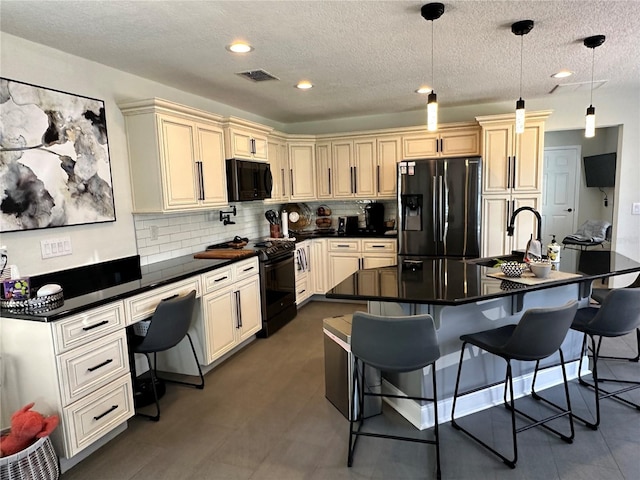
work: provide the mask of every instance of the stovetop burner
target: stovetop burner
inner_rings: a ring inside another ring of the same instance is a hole
[[[261,261],[265,261],[288,254],[295,249],[295,242],[287,240],[277,239],[269,239],[255,243],[255,247],[259,252],[259,258]]]

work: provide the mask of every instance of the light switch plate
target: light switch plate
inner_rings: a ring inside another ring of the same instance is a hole
[[[632,214],[635,215],[640,215],[640,203],[636,202],[632,204]]]
[[[72,252],[71,238],[67,236],[68,237],[53,238],[41,241],[41,257],[45,259],[59,256],[70,255]]]

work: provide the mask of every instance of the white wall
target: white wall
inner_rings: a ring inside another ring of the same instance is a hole
[[[10,263],[18,264],[23,275],[43,273],[136,254],[136,230],[131,209],[128,162],[123,118],[116,104],[125,100],[158,97],[224,115],[233,115],[269,125],[281,131],[292,133],[323,133],[415,125],[424,122],[424,111],[418,111],[330,121],[283,125],[234,108],[132,75],[0,32],[0,56],[2,77],[105,100],[117,220],[111,223],[1,234],[0,243],[8,246]],[[615,226],[613,248],[630,257],[640,261],[640,216],[631,216],[631,202],[640,202],[638,160],[640,156],[640,90],[625,92],[598,92],[594,102],[597,108],[599,126],[621,125],[618,149],[618,183],[613,216]],[[527,108],[531,110],[555,110],[547,122],[547,131],[583,129],[583,117],[587,99],[575,94],[563,96],[550,96],[540,99],[527,99]],[[441,108],[441,122],[468,121],[478,115],[511,112],[513,101],[467,107]],[[40,259],[40,240],[67,235],[72,238],[73,255],[44,260]],[[219,222],[211,222],[212,238],[226,238],[230,229],[224,230]],[[260,231],[265,225],[249,227]]]

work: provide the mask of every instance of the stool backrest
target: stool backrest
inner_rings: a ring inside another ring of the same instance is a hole
[[[407,372],[422,368],[436,361],[440,355],[439,345],[433,319],[429,314],[422,315],[395,317],[386,317],[360,312],[354,312],[352,320],[351,350],[354,355],[366,363],[383,371]]]
[[[191,320],[196,298],[196,291],[194,290],[185,295],[167,299],[160,302],[157,306],[152,318],[146,335],[141,343],[137,346],[136,350],[140,352],[157,352],[166,350],[178,344],[186,335],[190,326]]]
[[[526,311],[502,350],[513,358],[520,360],[538,360],[548,357],[559,349],[572,323],[578,307],[577,301],[572,301],[561,307],[547,308],[533,308]]]
[[[587,325],[590,331],[607,336],[619,336],[627,334],[640,327],[640,288],[622,288],[612,290],[604,299],[598,312],[594,317]]]

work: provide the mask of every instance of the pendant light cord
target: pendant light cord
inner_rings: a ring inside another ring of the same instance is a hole
[[[431,66],[432,86],[431,93],[435,92],[434,91],[434,84],[435,86],[434,79],[434,23],[432,19],[431,36]]]
[[[595,52],[595,48],[593,48],[592,57],[591,81],[590,98],[590,105],[594,104],[593,103],[592,101],[593,95],[593,90],[594,74],[594,70]]]
[[[520,35],[521,39],[521,56],[520,75],[520,92],[519,97],[522,98],[522,92],[523,72],[523,43],[524,35]]]

